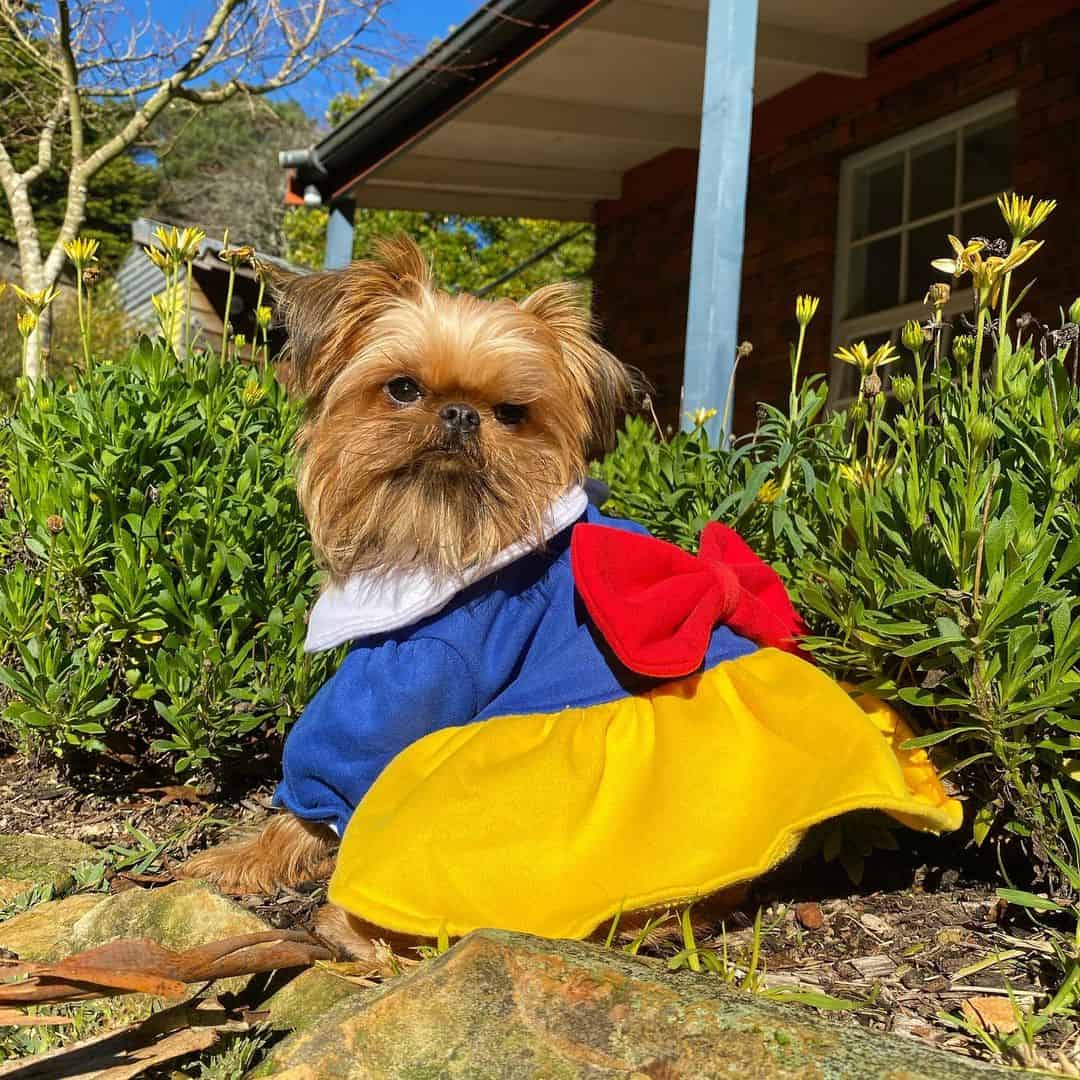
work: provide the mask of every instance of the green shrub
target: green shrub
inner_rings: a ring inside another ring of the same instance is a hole
[[[325,677],[326,661],[304,657],[305,612],[314,592],[315,568],[295,494],[290,452],[298,414],[273,376],[208,354],[182,363],[159,345],[144,341],[119,363],[97,363],[68,383],[47,382],[19,397],[0,437],[0,700],[7,729],[16,739],[63,751],[102,751],[118,735],[173,759],[177,771],[205,766],[286,728]]]
[[[916,742],[934,749],[968,801],[975,838],[1018,836],[1039,864],[1058,869],[1069,885],[1068,813],[1080,814],[1080,398],[1076,380],[1077,326],[1064,316],[1054,332],[1021,315],[1008,300],[1006,253],[1034,254],[1016,233],[993,260],[983,249],[956,268],[975,280],[973,330],[948,349],[938,306],[925,325],[909,324],[903,334],[911,372],[892,379],[890,401],[879,370],[899,359],[891,346],[872,355],[857,345],[840,357],[861,367],[860,394],[845,411],[824,415],[827,392],[821,375],[796,383],[801,347],[793,352],[793,388],[789,410],[763,408],[757,430],[725,449],[712,448],[701,424],[664,442],[642,420],[629,421],[614,452],[597,470],[613,489],[608,510],[641,520],[659,535],[691,548],[703,524],[714,517],[734,524],[757,551],[779,569],[812,630],[807,645],[827,670],[908,707],[925,733]],[[993,335],[1001,311],[1012,333]]]

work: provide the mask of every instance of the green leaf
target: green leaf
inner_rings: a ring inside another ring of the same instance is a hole
[[[950,739],[964,734],[975,733],[985,734],[985,729],[978,725],[957,726],[908,739],[901,743],[901,749],[916,749],[936,745]]]
[[[1010,903],[1023,907],[1041,911],[1057,911],[1062,910],[1061,905],[1052,900],[1025,891],[1005,888],[997,888],[996,895]]]

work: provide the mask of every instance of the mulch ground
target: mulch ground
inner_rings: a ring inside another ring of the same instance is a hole
[[[942,1018],[974,1015],[986,1026],[1009,1025],[1013,999],[1024,1007],[1043,1000],[1054,977],[1053,950],[1045,931],[1024,913],[997,899],[993,867],[975,862],[960,845],[944,840],[919,840],[901,852],[881,852],[867,860],[863,882],[856,888],[838,863],[825,864],[819,856],[791,864],[755,884],[746,901],[719,926],[698,928],[697,945],[725,947],[733,970],[746,970],[751,952],[754,915],[761,909],[761,963],[765,986],[845,999],[860,1006],[835,1012],[836,1019],[910,1036],[953,1051],[986,1058],[988,1051],[978,1039]],[[242,825],[256,827],[267,815],[273,782],[249,784],[241,791],[206,790],[182,782],[119,774],[90,780],[64,776],[51,767],[15,756],[0,760],[0,832],[41,833],[78,839],[109,853],[114,866],[108,883],[112,890],[155,887],[173,880],[172,870],[188,856]],[[277,927],[310,927],[313,912],[325,900],[325,882],[297,891],[284,891],[273,897],[237,897],[238,901]],[[1080,1061],[1080,1032],[1068,1019],[1054,1019],[1038,1033],[1039,1063],[1079,1077],[1069,1063]],[[676,955],[682,940],[661,937],[641,950],[664,958]]]

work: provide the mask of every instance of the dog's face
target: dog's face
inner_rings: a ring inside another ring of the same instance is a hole
[[[594,340],[575,288],[563,285],[543,288],[520,304],[444,293],[433,287],[425,260],[412,242],[401,239],[382,245],[374,259],[343,270],[287,279],[277,289],[289,336],[289,376],[294,389],[306,397],[308,414],[300,439],[299,494],[319,556],[336,580],[358,570],[420,566],[443,577],[489,559],[508,544],[538,537],[543,509],[569,486],[585,477],[587,455],[607,446],[633,389],[629,373]]]

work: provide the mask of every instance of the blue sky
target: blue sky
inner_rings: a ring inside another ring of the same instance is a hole
[[[376,53],[363,58],[383,72],[391,66],[402,67],[420,55],[434,38],[446,36],[448,29],[461,23],[481,6],[482,0],[387,0],[381,16],[389,31],[386,35],[373,34],[369,42]],[[195,0],[187,4],[179,4],[174,0],[143,0],[143,4],[132,5],[130,18],[134,21],[141,19],[148,8],[154,22],[163,29],[177,31],[188,29],[214,7],[211,0]],[[348,74],[338,70],[330,72],[318,72],[290,90],[289,95],[300,101],[309,113],[321,116],[329,99],[339,90],[351,88]]]

